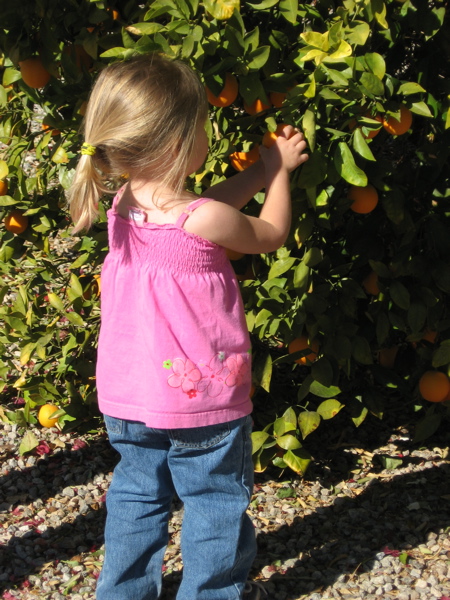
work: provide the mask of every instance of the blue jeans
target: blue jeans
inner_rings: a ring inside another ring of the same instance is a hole
[[[168,521],[172,498],[175,492],[185,505],[181,537],[181,548],[183,563],[183,576],[176,600],[237,600],[241,598],[247,577],[256,553],[256,544],[254,528],[246,512],[253,489],[253,467],[251,457],[251,417],[246,417],[224,424],[188,429],[162,430],[149,428],[140,422],[122,420],[106,416],[105,420],[111,444],[122,456],[115,469],[106,500],[107,514],[105,533],[105,559],[97,588],[96,600],[156,600],[160,595],[162,583],[162,563],[168,540]]]

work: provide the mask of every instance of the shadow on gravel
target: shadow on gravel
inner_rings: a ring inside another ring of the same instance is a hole
[[[450,526],[450,504],[448,500],[450,476],[450,463],[443,461],[432,468],[395,476],[388,480],[375,477],[362,493],[353,497],[337,497],[333,505],[318,508],[311,514],[295,518],[291,525],[281,525],[278,530],[259,534],[258,539],[259,551],[256,564],[259,569],[276,561],[295,560],[284,574],[275,573],[269,581],[276,585],[284,581],[296,593],[286,596],[287,600],[294,600],[300,596],[333,584],[340,575],[373,570],[378,553],[386,546],[396,550],[411,549],[427,541],[430,533],[437,533]],[[27,522],[33,528],[23,533],[19,530],[0,551],[0,591],[16,588],[30,575],[40,571],[45,564],[56,559],[69,560],[85,547],[87,551],[102,544],[105,513],[102,503],[89,507],[85,514],[78,514],[71,523],[65,523],[41,533],[36,529],[40,522],[34,514]],[[37,461],[35,466],[18,471],[13,471],[0,479],[0,504],[3,508],[29,504],[40,499],[43,507],[46,500],[70,487],[95,482],[95,474],[111,472],[118,458],[105,439],[80,450],[57,452]],[[175,574],[165,576],[165,587],[175,585],[179,576]]]
[[[311,514],[295,518],[292,524],[280,527],[276,532],[264,534],[258,537],[259,552],[258,567],[271,564],[277,560],[297,559],[284,574],[276,573],[268,580],[275,584],[292,580],[296,581],[295,594],[288,594],[285,600],[295,600],[301,595],[320,590],[334,584],[340,575],[355,575],[362,572],[382,570],[381,565],[377,564],[377,555],[387,547],[394,552],[411,550],[430,540],[430,534],[442,532],[450,527],[450,463],[443,462],[431,468],[412,473],[393,476],[391,480],[376,477],[357,497],[338,497],[332,506],[319,507]],[[270,548],[276,548],[276,553],[271,555]]]

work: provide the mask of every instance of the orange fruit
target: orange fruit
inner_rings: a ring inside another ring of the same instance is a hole
[[[310,353],[300,358],[295,361],[296,363],[305,365],[309,363],[314,361],[317,357],[319,349],[319,344],[317,340],[313,340],[309,341],[306,335],[303,335],[290,342],[288,349],[289,353],[291,354],[298,351],[308,349],[312,351]]]
[[[259,160],[260,157],[259,152],[259,145],[255,144],[250,151],[246,152],[235,152],[229,155],[230,162],[233,167],[238,171],[242,171],[244,170]]]
[[[60,134],[61,133],[59,129],[54,129],[49,125],[45,123],[42,123],[42,129],[45,133],[46,132],[49,130],[51,130],[51,134],[52,136],[56,136]]]
[[[438,371],[426,371],[421,377],[419,381],[419,389],[420,393],[425,400],[432,402],[442,402],[446,399],[450,391],[450,381],[448,377],[445,373]]]
[[[400,108],[400,120],[398,120],[393,116],[383,119],[383,126],[387,132],[393,135],[401,135],[407,132],[411,127],[413,118],[412,113],[406,106],[402,105]]]
[[[381,130],[381,128],[377,129],[371,130],[366,134],[362,132],[363,137],[367,139],[373,139]],[[371,119],[375,120],[383,124],[383,119],[381,115],[374,116],[367,112],[364,116]],[[357,127],[362,128],[358,123],[356,119],[352,119],[348,124],[350,130],[353,131]]]
[[[96,297],[100,295],[101,291],[101,277],[99,274],[95,274],[89,282],[84,291],[82,297],[86,300],[90,300],[93,294]],[[81,279],[87,276],[83,274],[84,275],[80,275],[80,279]]]
[[[377,272],[373,271],[363,280],[362,285],[364,289],[368,294],[376,296],[380,293],[380,289],[378,283],[378,277]]]
[[[227,248],[225,249],[227,257],[232,261],[236,261],[242,259],[245,255],[245,253],[238,252]]]
[[[270,108],[271,106],[270,104],[266,104],[261,101],[260,99],[256,99],[252,104],[248,105],[248,104],[244,102],[244,108],[247,113],[251,115],[254,115],[266,110]]]
[[[63,50],[65,54],[67,54],[76,65],[78,70],[81,71],[84,69],[88,70],[92,67],[93,63],[93,59],[87,52],[83,46],[79,44],[67,44]]]
[[[356,186],[351,186],[347,197],[353,201],[350,207],[352,211],[358,214],[367,214],[374,210],[378,202],[378,191],[370,184],[364,187]]]
[[[392,369],[394,367],[395,361],[399,348],[396,344],[395,346],[383,348],[378,351],[378,363],[382,366],[386,368]]]
[[[113,20],[118,21],[121,19],[120,14],[117,9],[113,9],[109,7],[108,9],[107,7],[108,12],[110,12],[113,19]]]
[[[225,83],[223,88],[217,97],[216,97],[206,85],[205,88],[208,101],[211,105],[218,107],[225,107],[231,105],[236,99],[238,95],[238,82],[235,76],[230,73],[226,73],[225,78]]]
[[[20,61],[19,63],[22,79],[29,87],[36,89],[42,88],[50,81],[51,75],[44,67],[41,58],[37,56],[33,56],[24,61]]]
[[[281,108],[283,105],[284,100],[286,99],[287,93],[285,92],[276,92],[274,91],[269,93],[269,99],[273,106],[277,108]]]
[[[270,148],[276,141],[286,126],[286,124],[282,123],[277,125],[275,132],[267,131],[265,133],[263,137],[262,143],[264,147]]]
[[[0,180],[0,196],[6,195],[8,192],[8,184],[6,181],[2,180]]]
[[[25,231],[28,225],[28,217],[23,214],[23,211],[17,210],[12,210],[6,217],[4,222],[6,230],[15,234],[19,234]]]
[[[39,409],[38,416],[38,420],[41,425],[48,428],[53,427],[57,422],[59,418],[49,418],[52,414],[59,410],[57,406],[50,404],[45,404]]]

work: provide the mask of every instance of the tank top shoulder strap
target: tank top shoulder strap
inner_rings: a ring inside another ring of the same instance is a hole
[[[177,220],[175,225],[180,228],[183,228],[185,222],[195,209],[204,204],[214,200],[211,198],[199,198],[188,204]]]

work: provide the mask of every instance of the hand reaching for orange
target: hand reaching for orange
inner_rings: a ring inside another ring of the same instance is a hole
[[[290,125],[286,125],[281,129],[277,129],[276,139],[272,143],[272,145],[268,148],[264,146],[260,147],[260,154],[266,169],[286,169],[289,173],[308,160],[309,156],[305,152],[307,145],[302,132]]]

